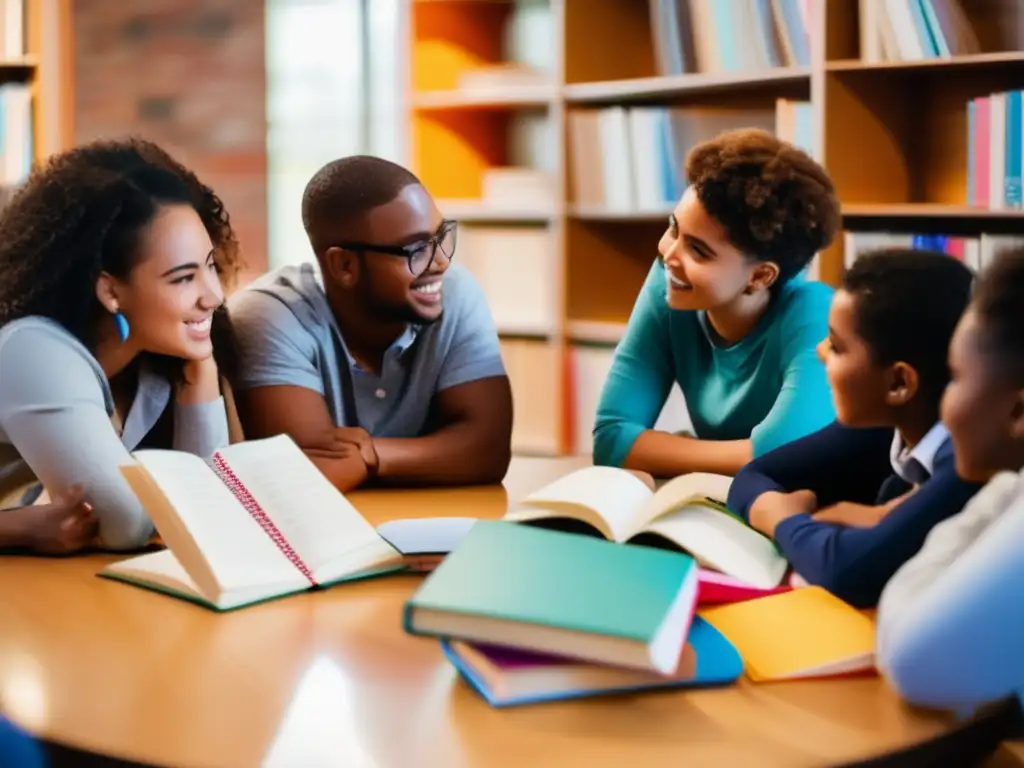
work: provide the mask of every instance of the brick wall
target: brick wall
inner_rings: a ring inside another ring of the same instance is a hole
[[[240,240],[249,278],[267,268],[266,144],[264,0],[74,0],[76,102],[75,107],[76,142],[135,134],[157,142],[191,168],[222,197]]]

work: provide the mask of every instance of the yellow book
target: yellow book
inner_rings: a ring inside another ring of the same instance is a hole
[[[734,644],[744,661],[746,676],[756,682],[842,675],[874,670],[875,625],[872,619],[820,587],[810,586],[749,601],[705,609],[698,613]]]

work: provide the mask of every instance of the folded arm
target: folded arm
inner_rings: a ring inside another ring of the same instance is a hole
[[[383,484],[456,485],[499,483],[506,474],[511,457],[510,442],[512,415],[512,402],[509,381],[504,375],[465,383],[437,393],[432,408],[433,414],[431,421],[438,425],[434,431],[419,437],[403,438],[378,438],[373,441],[379,462],[377,477]]]
[[[948,466],[936,466],[936,473],[912,494],[907,496],[872,527],[851,527],[815,520],[811,514],[794,515],[779,523],[774,530],[775,541],[794,569],[809,583],[823,586],[838,597],[858,607],[874,607],[885,584],[900,567],[918,552],[929,532],[935,525],[961,510],[978,488],[958,478],[953,470],[950,456]]]
[[[996,494],[981,492],[961,514],[935,527],[920,553],[895,575],[883,594],[878,613],[879,637],[878,662],[880,669],[904,698],[917,705],[969,711],[1012,694],[1024,695],[1024,655],[1019,650],[1024,631],[1024,610],[1020,597],[1024,589],[1024,560],[1020,555],[1020,543],[1024,538],[1024,500],[1018,491],[1011,499],[1000,492]],[[1012,478],[1005,485],[1014,486],[1017,478]]]
[[[759,456],[737,473],[730,488],[728,503],[730,509],[770,536],[773,532],[756,523],[764,507],[776,507],[779,497],[806,490],[815,496],[817,506],[825,506],[842,501],[871,502],[882,482],[891,472],[888,454],[893,432],[888,429],[854,429],[835,423]]]
[[[27,327],[18,330],[3,341],[0,354],[0,428],[53,499],[68,494],[76,485],[81,487],[84,499],[94,508],[99,527],[99,545],[116,551],[144,546],[154,530],[141,504],[121,474],[120,467],[134,462],[115,431],[105,407],[102,387],[97,373],[77,349],[48,330]]]

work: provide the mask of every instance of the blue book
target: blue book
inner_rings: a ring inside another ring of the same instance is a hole
[[[654,673],[586,663],[563,657],[525,652],[499,646],[476,645],[461,641],[441,640],[442,650],[461,676],[483,699],[496,708],[552,701],[670,689],[715,687],[732,684],[743,674],[744,663],[736,647],[709,623],[698,616],[693,619],[679,666],[673,675],[665,676]]]
[[[598,538],[503,521],[480,520],[463,537],[458,547],[434,570],[404,606],[403,626],[411,634],[444,637],[576,658],[592,662],[670,674],[677,669],[698,595],[699,569],[693,558],[683,553],[643,546],[624,546]]]
[[[1004,173],[1004,202],[1008,208],[1022,208],[1022,173],[1024,162],[1024,148],[1022,144],[1024,129],[1024,114],[1022,114],[1022,93],[1019,89],[1006,92],[1005,142]]]

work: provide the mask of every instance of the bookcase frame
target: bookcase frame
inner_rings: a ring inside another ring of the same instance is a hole
[[[858,0],[813,0],[810,22],[811,66],[740,72],[656,76],[647,0],[549,0],[554,25],[554,66],[549,87],[466,94],[455,89],[456,61],[434,62],[424,51],[431,36],[447,33],[482,59],[498,62],[501,21],[514,4],[511,0],[402,0],[408,76],[405,121],[408,163],[435,195],[444,214],[468,223],[510,222],[547,226],[553,243],[557,328],[537,341],[553,346],[556,358],[565,362],[556,373],[556,411],[561,417],[557,454],[574,452],[573,387],[569,349],[575,344],[616,344],[654,255],[669,212],[617,213],[574,205],[571,194],[571,154],[566,117],[571,110],[613,105],[764,104],[778,97],[811,101],[813,120],[813,156],[831,172],[843,207],[844,229],[966,233],[1018,230],[1024,211],[983,209],[966,205],[967,99],[1010,88],[1024,88],[1024,51],[1007,49],[996,19],[986,16],[975,26],[984,54],[908,62],[865,63],[859,59]],[[484,146],[488,164],[500,163],[506,117],[522,109],[546,109],[555,139],[555,206],[544,210],[496,211],[464,199],[479,195],[470,162],[419,129],[423,123],[439,120]],[[820,280],[837,285],[845,268],[842,235],[820,254]],[[982,13],[1000,0],[969,0],[967,14]]]

